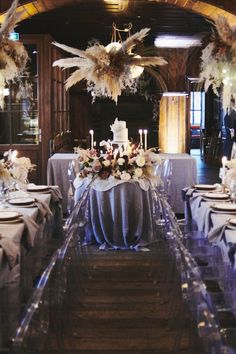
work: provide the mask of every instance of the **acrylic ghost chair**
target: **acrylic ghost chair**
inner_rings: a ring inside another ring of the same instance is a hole
[[[9,352],[13,354],[42,354],[46,352],[45,345],[46,338],[49,328],[51,319],[58,322],[64,315],[62,306],[67,286],[67,273],[72,257],[79,261],[79,266],[83,268],[81,274],[86,277],[86,254],[84,254],[83,242],[85,231],[84,229],[87,221],[87,214],[86,216],[88,197],[88,190],[86,190],[83,196],[73,210],[65,226],[66,234],[62,246],[54,253],[48,265],[42,274],[33,293],[27,304],[24,312],[19,321],[19,325],[15,333],[12,337],[12,344]],[[58,335],[59,340],[58,344],[61,351],[65,350],[62,336]],[[83,287],[83,282],[78,278],[79,287],[79,291],[86,291]],[[61,331],[59,326],[56,331]]]
[[[202,275],[202,271],[194,258],[184,244],[185,239],[177,219],[166,198],[157,190],[153,190],[154,200],[159,200],[159,203],[162,207],[163,220],[165,221],[165,235],[166,239],[169,244],[170,251],[172,255],[176,260],[176,265],[180,275],[180,280],[183,297],[195,320],[198,328],[199,335],[204,345],[205,353],[213,354],[220,354],[225,353],[230,354],[235,353],[234,349],[224,343],[229,343],[229,336],[232,342],[234,328],[222,328],[222,332],[221,334],[219,316],[223,310],[227,309],[225,303],[214,303],[217,299],[212,297],[208,291]],[[157,216],[157,223],[158,221],[158,214]]]

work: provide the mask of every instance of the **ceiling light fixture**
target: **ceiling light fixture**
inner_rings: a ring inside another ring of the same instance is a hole
[[[184,92],[165,92],[161,95],[164,96],[171,96],[169,97],[178,96],[188,96],[188,93]]]
[[[165,48],[187,48],[195,46],[201,46],[201,40],[199,37],[189,36],[166,35],[160,35],[158,36],[157,36],[154,42],[154,43],[156,47]]]

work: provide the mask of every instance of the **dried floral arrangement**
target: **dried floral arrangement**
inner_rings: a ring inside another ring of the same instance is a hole
[[[21,74],[25,68],[28,60],[28,55],[23,45],[20,41],[14,41],[8,38],[10,34],[14,29],[16,24],[20,17],[21,13],[16,11],[18,3],[18,0],[14,0],[11,6],[7,12],[3,23],[0,28],[0,108],[4,108],[4,89],[7,84],[12,80],[13,80]]]
[[[200,81],[204,83],[204,88],[206,92],[211,85],[215,95],[222,96],[223,108],[225,109],[230,108],[236,97],[236,27],[231,27],[225,17],[219,16],[214,25],[214,31],[211,36],[209,44],[203,49],[201,57],[200,77]]]
[[[30,159],[26,157],[21,157],[17,158],[17,152],[15,149],[14,151],[10,150],[6,152],[5,152],[3,156],[3,159],[0,160],[0,183],[4,183],[5,185],[9,185],[11,182],[18,181],[22,183],[26,182],[28,177],[28,173],[34,170],[36,166],[35,164],[32,164]]]
[[[124,89],[128,88],[132,92],[136,92],[138,78],[133,75],[134,68],[141,67],[149,67],[168,64],[162,57],[154,56],[144,56],[142,57],[132,52],[137,45],[141,43],[150,30],[149,28],[145,28],[128,37],[123,43],[116,42],[112,42],[108,45],[104,46],[97,42],[84,51],[54,42],[53,44],[62,49],[77,56],[58,60],[53,63],[53,66],[58,66],[64,68],[68,68],[77,67],[77,68],[66,81],[66,90],[82,80],[87,80],[87,91],[91,93],[94,101],[96,97],[109,97],[117,103],[118,97]]]

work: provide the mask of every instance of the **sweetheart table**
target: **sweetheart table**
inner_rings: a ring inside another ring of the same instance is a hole
[[[193,184],[197,183],[197,165],[196,160],[188,154],[182,154],[178,153],[174,154],[166,153],[160,153],[159,155],[162,160],[169,160],[171,165],[172,170],[170,180],[171,178],[171,198],[170,203],[173,209],[177,213],[184,213],[184,203],[182,199],[181,192],[184,187],[193,185]],[[67,174],[69,163],[78,156],[73,153],[56,153],[50,157],[48,161],[47,172],[47,183],[50,185],[58,185],[62,193],[63,197],[63,212],[66,213],[67,209],[67,198],[69,186],[69,179]]]
[[[77,202],[88,185],[90,184],[88,199],[89,206],[88,211],[88,225],[86,231],[85,243],[95,243],[99,245],[101,249],[111,248],[118,249],[137,248],[148,245],[154,241],[153,204],[151,186],[149,180],[144,180],[136,181],[132,180],[126,181],[117,180],[110,176],[106,181],[99,178],[92,182],[90,178],[77,179],[74,183],[76,187],[75,196],[75,202]]]

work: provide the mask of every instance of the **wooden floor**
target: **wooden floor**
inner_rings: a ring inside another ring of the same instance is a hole
[[[170,257],[170,253],[165,239],[161,239],[152,246],[149,252],[121,251],[100,251],[94,246],[88,246],[83,251],[87,258],[84,265],[75,252],[68,270],[68,287],[62,312],[51,312],[52,320],[48,339],[45,354],[59,353],[76,354],[74,353],[125,354],[151,353],[166,354],[176,353],[187,354],[200,354],[204,352],[199,341],[195,326],[190,317],[181,296],[179,280],[174,260]]]

